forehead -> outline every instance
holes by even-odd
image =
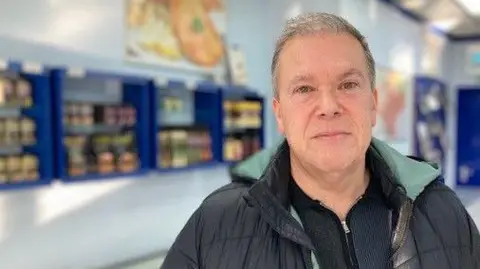
[[[344,34],[324,33],[326,34],[304,36],[296,37],[287,42],[280,56],[279,63],[279,80],[289,79],[303,74],[326,75],[335,75],[346,71],[353,68],[365,73],[367,72],[366,58],[360,42],[350,35]]]

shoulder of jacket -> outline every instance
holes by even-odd
[[[458,197],[454,191],[442,182],[441,178],[437,178],[437,179],[428,184],[422,192],[417,198],[414,203],[423,203],[427,201],[428,200],[439,198],[446,199],[445,203],[446,202],[456,202],[461,203],[460,199]]]
[[[244,194],[248,191],[249,185],[244,183],[234,182],[223,186],[214,191],[205,198],[202,203],[200,207],[201,211],[210,210],[217,210],[233,206],[237,207],[238,205],[247,204],[243,198]]]
[[[427,205],[431,204],[432,202],[437,203],[446,203],[461,204],[460,200],[454,191],[443,183],[440,178],[438,178],[427,185],[420,195],[415,199],[414,204],[418,206]]]
[[[216,190],[205,199],[197,210],[197,233],[201,235],[199,242],[202,246],[237,238],[238,239],[255,236],[255,233],[258,232],[258,223],[260,220],[259,213],[248,205],[243,196],[248,192],[249,187],[244,184],[235,183],[231,183]]]
[[[439,221],[439,225],[441,224],[445,226],[446,222],[454,221],[458,224],[465,222],[466,225],[468,213],[462,202],[454,191],[439,180],[436,180],[429,184],[414,202],[414,209],[420,212],[424,215],[431,221],[435,219]],[[443,217],[444,221],[440,221]]]

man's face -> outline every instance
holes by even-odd
[[[352,36],[345,34],[326,34],[298,37],[287,42],[280,56],[277,77],[277,85],[278,97],[273,102],[274,109],[280,132],[285,134],[294,155],[302,161],[306,162],[323,171],[330,172],[339,171],[346,168],[355,161],[363,159],[372,137],[372,128],[376,122],[376,115],[377,95],[376,90],[371,89],[371,82],[368,74],[366,60],[361,44]]]

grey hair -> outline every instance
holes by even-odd
[[[277,40],[271,66],[272,83],[275,97],[278,98],[277,77],[278,62],[281,53],[286,43],[295,37],[300,36],[312,35],[324,33],[345,33],[350,35],[360,42],[365,54],[367,67],[371,83],[371,89],[375,88],[375,79],[376,75],[375,68],[375,62],[365,37],[356,28],[343,18],[332,14],[324,13],[306,13],[288,20],[279,39]]]

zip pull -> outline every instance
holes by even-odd
[[[348,226],[346,221],[341,221],[341,223],[345,233],[348,234],[351,232]]]

